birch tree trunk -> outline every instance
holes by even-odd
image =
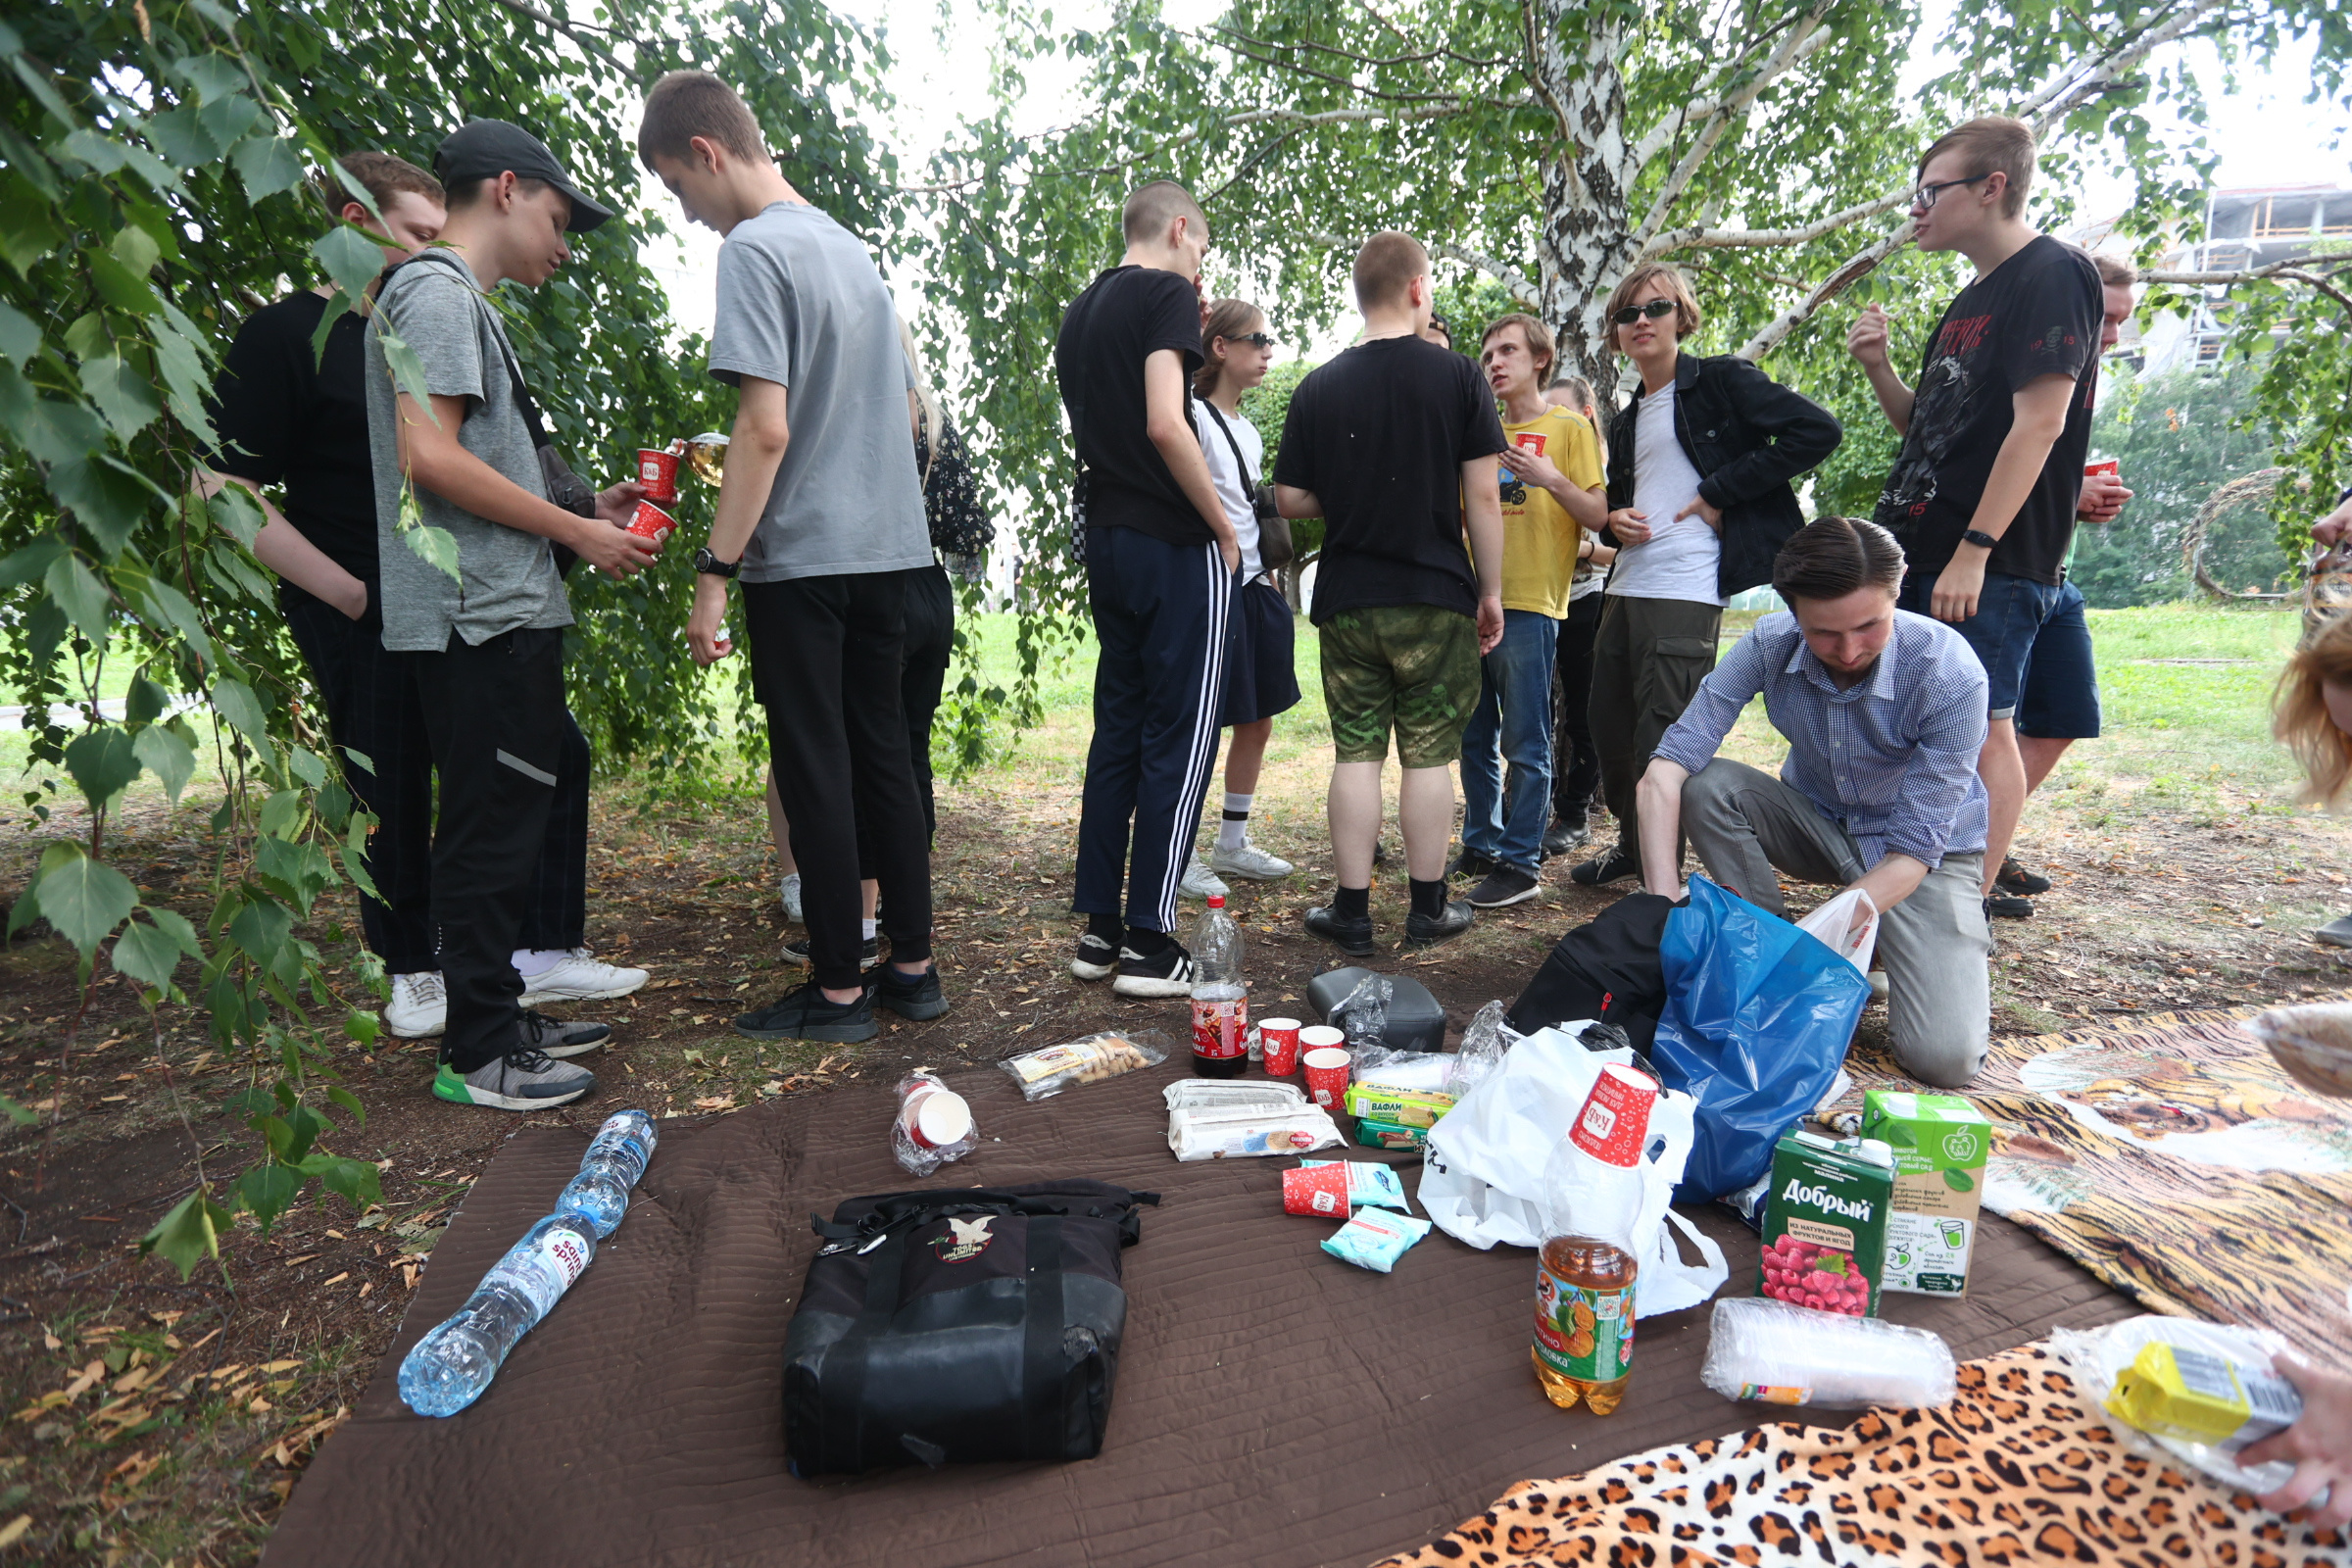
[[[1571,55],[1563,31],[1568,0],[1525,0],[1531,74],[1536,92],[1558,125],[1558,140],[1543,164],[1543,205],[1537,240],[1539,309],[1560,348],[1559,371],[1581,375],[1592,384],[1605,424],[1617,408],[1618,359],[1607,347],[1602,308],[1631,227],[1630,194],[1626,187],[1625,90],[1619,64],[1625,44],[1625,24],[1616,13],[1592,22],[1582,55]]]

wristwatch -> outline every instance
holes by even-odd
[[[2000,543],[1999,539],[1981,530],[1970,528],[1962,534],[1962,541],[1987,551],[1994,549]]]
[[[706,547],[698,547],[693,559],[693,564],[697,574],[709,574],[734,580],[740,570],[741,562],[726,562],[719,559]]]

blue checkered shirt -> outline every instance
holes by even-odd
[[[1720,662],[1653,753],[1696,774],[1712,760],[1747,703],[1761,692],[1771,723],[1791,745],[1780,776],[1853,838],[1866,869],[1890,853],[1906,854],[1935,868],[1946,855],[1981,853],[1987,839],[1987,798],[1977,768],[1988,726],[1987,678],[1974,651],[1951,627],[1926,616],[1898,611],[1888,645],[1864,680],[1841,691],[1806,643],[1791,613],[1767,614]]]

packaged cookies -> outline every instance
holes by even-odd
[[[1052,1097],[1072,1086],[1096,1082],[1164,1062],[1172,1044],[1158,1031],[1103,1032],[1068,1043],[1048,1047],[1004,1059],[998,1064],[1013,1078],[1028,1102]]]

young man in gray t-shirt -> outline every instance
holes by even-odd
[[[366,355],[371,463],[376,492],[385,650],[404,656],[417,690],[440,781],[431,906],[449,1006],[434,1094],[455,1102],[530,1110],[568,1102],[595,1088],[594,1076],[561,1057],[593,1049],[610,1031],[562,1025],[523,1008],[514,948],[543,841],[569,720],[562,682],[563,628],[573,621],[552,546],[559,543],[596,566],[626,576],[652,561],[653,547],[624,528],[642,489],[632,480],[596,496],[593,515],[578,515],[551,502],[510,348],[483,292],[511,279],[534,287],[569,258],[564,233],[594,228],[611,214],[579,194],[543,143],[505,122],[475,121],[451,135],[436,153],[436,172],[450,195],[440,244],[389,275],[377,298]],[[404,518],[404,492],[413,492],[416,522],[447,532],[458,547],[456,579],[416,554]],[[422,368],[424,401],[393,372],[388,338],[406,345]],[[618,996],[644,982],[643,971],[607,969],[615,984],[585,995]]]
[[[696,220],[722,234],[710,371],[741,392],[709,545],[696,556],[698,591],[688,629],[692,655],[706,666],[732,651],[720,632],[729,579],[740,577],[755,690],[768,716],[771,764],[801,872],[812,979],[734,1022],[745,1036],[857,1043],[876,1035],[875,1003],[915,1020],[947,1011],[930,950],[931,905],[928,836],[902,710],[905,604],[911,579],[934,564],[913,449],[912,373],[901,349],[890,296],[864,244],[803,199],[777,170],[747,105],[721,80],[703,72],[671,72],[648,93],[639,156]],[[876,879],[890,963],[863,971],[860,877]]]

